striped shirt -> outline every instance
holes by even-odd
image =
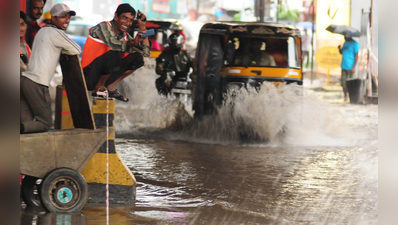
[[[81,53],[81,49],[79,45],[68,37],[64,31],[49,23],[46,27],[40,29],[35,38],[35,43],[33,47],[30,59],[28,66],[28,70],[22,73],[22,75],[41,85],[48,86],[54,75],[61,53],[71,55],[78,55]]]
[[[90,29],[90,35],[94,38],[98,38],[102,40],[112,51],[119,51],[127,53],[137,52],[146,57],[150,57],[150,47],[143,43],[139,43],[134,45],[130,47],[127,46],[127,42],[135,39],[128,33],[126,32],[119,33],[118,35],[114,21],[113,20],[109,22],[102,22],[95,26]]]

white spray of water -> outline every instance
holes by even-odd
[[[323,102],[319,101],[315,95],[303,94],[301,86],[293,85],[287,85],[278,88],[271,83],[264,83],[259,92],[252,90],[242,90],[237,97],[227,99],[223,105],[219,107],[216,114],[205,116],[199,121],[192,119],[191,102],[183,104],[177,98],[159,96],[155,87],[156,76],[152,60],[145,67],[137,71],[131,76],[127,78],[121,87],[130,99],[130,104],[122,103],[117,104],[117,116],[115,122],[115,126],[118,132],[125,133],[134,133],[138,130],[157,130],[157,134],[170,139],[209,143],[232,144],[245,142],[256,143],[299,145],[348,145],[353,144],[353,138],[340,113]]]
[[[295,85],[288,85],[278,88],[271,83],[264,83],[259,92],[252,90],[242,90],[237,97],[227,99],[224,105],[219,108],[217,114],[204,117],[201,121],[197,122],[190,126],[184,128],[185,137],[189,136],[203,140],[207,140],[213,142],[258,142],[263,143],[267,140],[269,144],[313,145],[347,145],[347,142],[343,139],[347,134],[346,127],[342,122],[341,117],[338,112],[331,110],[326,104],[321,102],[314,96],[303,96],[302,87]],[[231,112],[231,105],[233,105],[233,109]]]
[[[158,94],[155,85],[155,80],[159,77],[155,72],[155,61],[152,59],[145,59],[145,66],[136,71],[130,76],[126,78],[116,87],[131,100],[127,103],[117,102],[116,107],[117,107],[115,125],[117,131],[123,133],[127,133],[143,128],[151,130],[170,127],[177,120],[184,118],[187,120],[191,120],[193,113],[189,110],[184,110],[192,108],[190,101],[186,102],[186,106],[182,104],[179,100],[174,97],[166,97]],[[183,117],[180,113],[186,114]]]

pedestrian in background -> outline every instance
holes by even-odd
[[[302,37],[302,48],[303,66],[305,67],[308,67],[309,61],[309,53],[311,49],[311,46],[312,38],[308,35],[307,30],[306,28]],[[305,62],[305,66],[304,66],[304,62]]]
[[[356,65],[358,60],[358,53],[360,48],[359,43],[355,41],[352,37],[346,36],[345,37],[345,42],[342,48],[340,44],[338,47],[340,54],[342,54],[341,69],[342,69],[341,76],[341,85],[343,89],[344,95],[344,101],[348,101],[348,90],[346,84],[346,80],[352,78],[355,72]]]
[[[51,23],[51,14],[48,10],[48,12],[46,12],[43,14],[42,21],[37,24],[41,27],[45,27],[46,25]]]
[[[26,71],[29,59],[31,52],[31,50],[29,46],[26,42],[24,38],[25,38],[25,36],[27,28],[27,21],[26,14],[22,11],[20,11],[20,72]]]
[[[45,1],[41,0],[31,0],[30,10],[30,14],[29,14],[31,21],[29,24],[28,29],[28,34],[26,40],[29,46],[32,47],[33,47],[33,42],[36,35],[40,28],[41,28],[38,23],[37,20],[40,19],[43,13],[43,9],[45,4]]]

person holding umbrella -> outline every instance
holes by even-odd
[[[338,47],[340,54],[342,54],[341,69],[342,67],[341,82],[341,86],[343,87],[344,97],[344,101],[348,101],[348,90],[346,84],[346,80],[352,77],[355,72],[356,65],[359,57],[358,54],[360,48],[359,43],[355,41],[352,37],[359,37],[360,35],[359,31],[354,28],[343,25],[329,25],[326,30],[333,33],[344,35],[345,42],[342,48],[340,44]]]
[[[344,101],[348,101],[348,90],[346,84],[346,80],[353,77],[353,75],[355,72],[356,65],[358,61],[358,53],[360,48],[359,43],[355,41],[352,37],[348,36],[344,36],[345,41],[342,48],[340,44],[338,47],[340,54],[342,54],[341,69],[342,69],[341,76],[341,85],[343,89],[344,95]]]

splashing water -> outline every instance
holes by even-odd
[[[153,59],[145,59],[145,67],[141,68],[126,78],[116,87],[121,90],[130,100],[129,104],[116,102],[117,112],[115,126],[119,133],[130,133],[138,130],[135,129],[144,129],[148,130],[160,129],[169,127],[182,119],[188,120],[192,119],[193,112],[185,109],[191,109],[191,101],[184,102],[185,105],[178,99],[174,97],[166,97],[158,94],[155,84],[155,80],[159,77],[154,70],[155,63]]]
[[[301,86],[293,85],[288,85],[278,88],[271,83],[264,83],[259,92],[250,89],[241,91],[238,96],[233,98],[230,93],[224,104],[218,108],[217,113],[213,115],[206,116],[201,120],[187,126],[182,129],[186,137],[191,137],[214,142],[251,142],[277,144],[312,145],[318,145],[327,143],[335,145],[339,143],[335,141],[346,135],[344,125],[339,114],[328,108],[326,104],[321,102],[311,95],[305,96],[303,94]]]
[[[241,90],[239,94],[233,98],[230,92],[223,105],[217,108],[217,113],[205,116],[199,121],[193,119],[191,102],[181,102],[178,98],[159,96],[155,87],[155,81],[157,77],[152,67],[141,69],[126,79],[124,83],[130,93],[131,104],[117,103],[116,129],[120,133],[140,133],[144,131],[155,132],[163,138],[179,140],[186,140],[204,143],[236,144],[245,143],[307,145],[347,145],[347,139],[352,145],[353,140],[340,112],[319,101],[316,96],[304,92],[302,87],[294,84],[277,87],[272,83],[264,83],[259,92],[251,89],[247,90]]]

